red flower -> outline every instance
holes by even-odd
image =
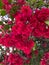
[[[46,27],[45,23],[41,22],[38,22],[38,23],[37,27],[33,30],[32,35],[36,37],[44,37],[44,35]]]
[[[12,33],[18,35],[16,34],[21,34],[22,36],[27,38],[31,35],[32,31],[32,28],[30,24],[26,24],[22,21],[19,21],[19,18],[18,20],[16,19],[17,20],[16,23],[12,28]],[[26,32],[26,30],[27,30],[27,31]]]
[[[8,0],[2,0],[3,4],[8,4]]]
[[[24,22],[24,24],[27,20],[27,19],[23,14],[17,13],[19,14],[15,16],[16,22],[15,20],[16,23],[20,21],[20,22]]]
[[[2,7],[6,10],[6,13],[9,13],[11,8],[12,8],[12,5],[11,4],[7,4]]]
[[[35,50],[34,53],[37,57],[39,52],[38,51],[38,50]]]
[[[48,19],[49,15],[49,8],[43,8],[39,10],[38,11],[37,9],[35,14],[39,21],[43,22],[44,21]]]
[[[5,9],[8,14],[9,12],[12,7],[11,3],[10,5],[8,1],[9,0],[2,0],[2,2],[4,5],[3,4],[3,9]]]
[[[31,51],[34,46],[34,41],[30,40],[28,41],[26,40],[22,41],[24,40],[20,41],[22,40],[18,40],[18,43],[16,43],[16,48],[21,50],[26,54],[30,54]]]
[[[47,47],[47,43],[43,43],[42,45],[44,49],[45,48]]]
[[[17,3],[20,5],[24,5],[25,4],[25,0],[17,0]]]
[[[20,55],[16,53],[17,54],[10,53],[10,55],[8,56],[4,56],[4,61],[2,63],[5,65],[9,65],[7,64],[14,65],[23,65],[24,61],[24,60]]]
[[[22,33],[23,37],[29,38],[29,36],[30,36],[32,32],[32,28],[30,24],[28,24],[23,28]]]
[[[47,29],[46,27],[44,34],[44,38],[49,38],[49,25]]]
[[[12,33],[17,34],[21,34],[22,32],[22,28],[23,30],[24,26],[23,22],[20,21],[16,22],[17,23],[13,26],[12,27]]]
[[[21,8],[21,12],[27,17],[30,17],[32,14],[32,8],[31,10],[30,6],[24,6]]]
[[[40,65],[49,65],[49,52],[47,52],[47,54],[46,52],[40,62]]]
[[[14,45],[15,41],[13,41],[13,39],[11,35],[7,34],[5,36],[1,38],[1,44],[7,47],[14,47],[15,45],[15,43]]]
[[[32,29],[37,28],[37,26],[39,22],[35,15],[34,15],[30,17],[30,24],[32,28]]]
[[[14,64],[12,65],[23,65],[24,60],[23,59],[19,54],[10,54],[8,58],[8,62],[10,63],[10,65]]]

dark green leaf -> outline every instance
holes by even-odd
[[[13,0],[8,0],[9,3],[13,2],[11,1]]]
[[[4,28],[4,30],[7,30],[11,27],[9,25],[5,25]]]
[[[0,8],[1,10],[3,5],[2,0],[0,0]]]
[[[0,21],[0,25],[4,24],[2,23],[4,22]]]
[[[6,11],[4,10],[2,10],[1,13],[2,16],[6,15]]]

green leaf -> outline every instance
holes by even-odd
[[[8,0],[9,3],[13,2],[11,1],[13,0]]]
[[[38,60],[39,61],[40,61],[42,56],[43,56],[44,52],[42,49],[40,51],[39,49]]]
[[[39,8],[43,6],[44,4],[43,0],[38,1],[34,6],[37,7],[39,7]]]
[[[33,48],[33,51],[35,51],[37,47],[37,46],[36,42]]]
[[[27,0],[29,3],[31,5],[37,1],[35,0]]]
[[[15,5],[11,8],[10,12],[10,16],[12,20],[14,19],[13,17],[13,13],[14,14],[18,11],[20,7]]]
[[[17,5],[13,6],[11,10],[10,11],[11,14],[15,14],[19,8],[19,6],[15,6]]]
[[[2,64],[0,64],[0,65],[4,65]]]
[[[47,23],[45,24],[49,25],[49,20],[48,20],[44,22]]]
[[[2,16],[6,15],[6,11],[4,10],[2,10],[1,13]]]
[[[30,60],[30,64],[28,65],[39,65],[39,64],[36,57],[34,53],[32,53],[32,58]]]
[[[0,13],[2,16],[6,15],[6,11],[4,9],[0,9]]]
[[[5,25],[4,28],[4,30],[7,30],[11,27],[9,25]]]
[[[0,25],[4,24],[2,23],[4,22],[0,21]]]
[[[2,64],[0,64],[0,65],[4,65]]]
[[[2,0],[0,0],[0,8],[1,10],[3,5]]]

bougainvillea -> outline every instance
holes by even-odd
[[[49,65],[49,52],[46,52],[41,60],[40,65]]]
[[[26,0],[1,0],[1,4],[0,5],[3,7],[1,8],[0,9],[0,13],[1,11],[0,18],[1,18],[0,21],[0,49],[1,47],[0,52],[1,50],[0,56],[1,54],[0,59],[0,65],[49,65],[49,8],[45,7],[42,7],[38,8],[38,5],[37,8],[33,8],[35,7],[34,5],[36,2],[34,1],[33,0],[34,4],[32,3],[30,2],[32,1]],[[44,3],[43,2],[43,1],[39,1],[39,2],[37,2],[37,6],[38,4],[40,2],[40,4]]]

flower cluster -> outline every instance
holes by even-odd
[[[0,36],[0,44],[7,47],[9,49],[11,47],[13,48],[13,50],[11,54],[8,49],[9,56],[8,54],[6,57],[6,53],[5,53],[3,62],[1,63],[4,65],[18,65],[31,64],[32,60],[31,62],[32,57],[34,61],[35,57],[36,57],[36,60],[39,61],[40,60],[40,65],[49,65],[49,52],[45,53],[44,55],[42,59],[41,60],[41,56],[39,60],[38,58],[37,60],[37,57],[42,55],[41,52],[44,53],[43,52],[43,50],[41,51],[41,46],[42,48],[43,49],[49,47],[47,45],[47,44],[49,41],[45,43],[46,40],[44,42],[43,39],[48,39],[49,39],[49,24],[47,24],[49,21],[49,8],[45,8],[37,9],[39,8],[35,9],[35,10],[30,7],[25,1],[26,0],[16,0],[16,1],[11,3],[10,1],[10,4],[8,0],[2,0],[3,4],[3,9],[7,10],[6,11],[6,12],[12,20],[11,21],[7,20],[9,21],[5,21],[5,25],[3,25],[2,24],[3,28],[1,28],[2,33],[3,32]],[[4,27],[6,25],[9,25],[10,28],[9,29],[4,31]],[[12,16],[13,15],[11,18],[11,12],[13,13]],[[15,51],[14,53],[14,49],[16,49]],[[19,6],[18,8],[16,7]],[[39,40],[40,38],[40,42]],[[40,51],[40,55],[39,53]],[[13,4],[14,3],[16,4]],[[45,49],[44,51],[45,52]]]
[[[6,65],[10,64],[11,65],[23,65],[24,61],[22,57],[18,54],[12,54],[12,52],[9,56],[5,56],[4,59],[3,63],[2,64]]]
[[[46,52],[41,60],[40,65],[49,65],[49,52]]]

